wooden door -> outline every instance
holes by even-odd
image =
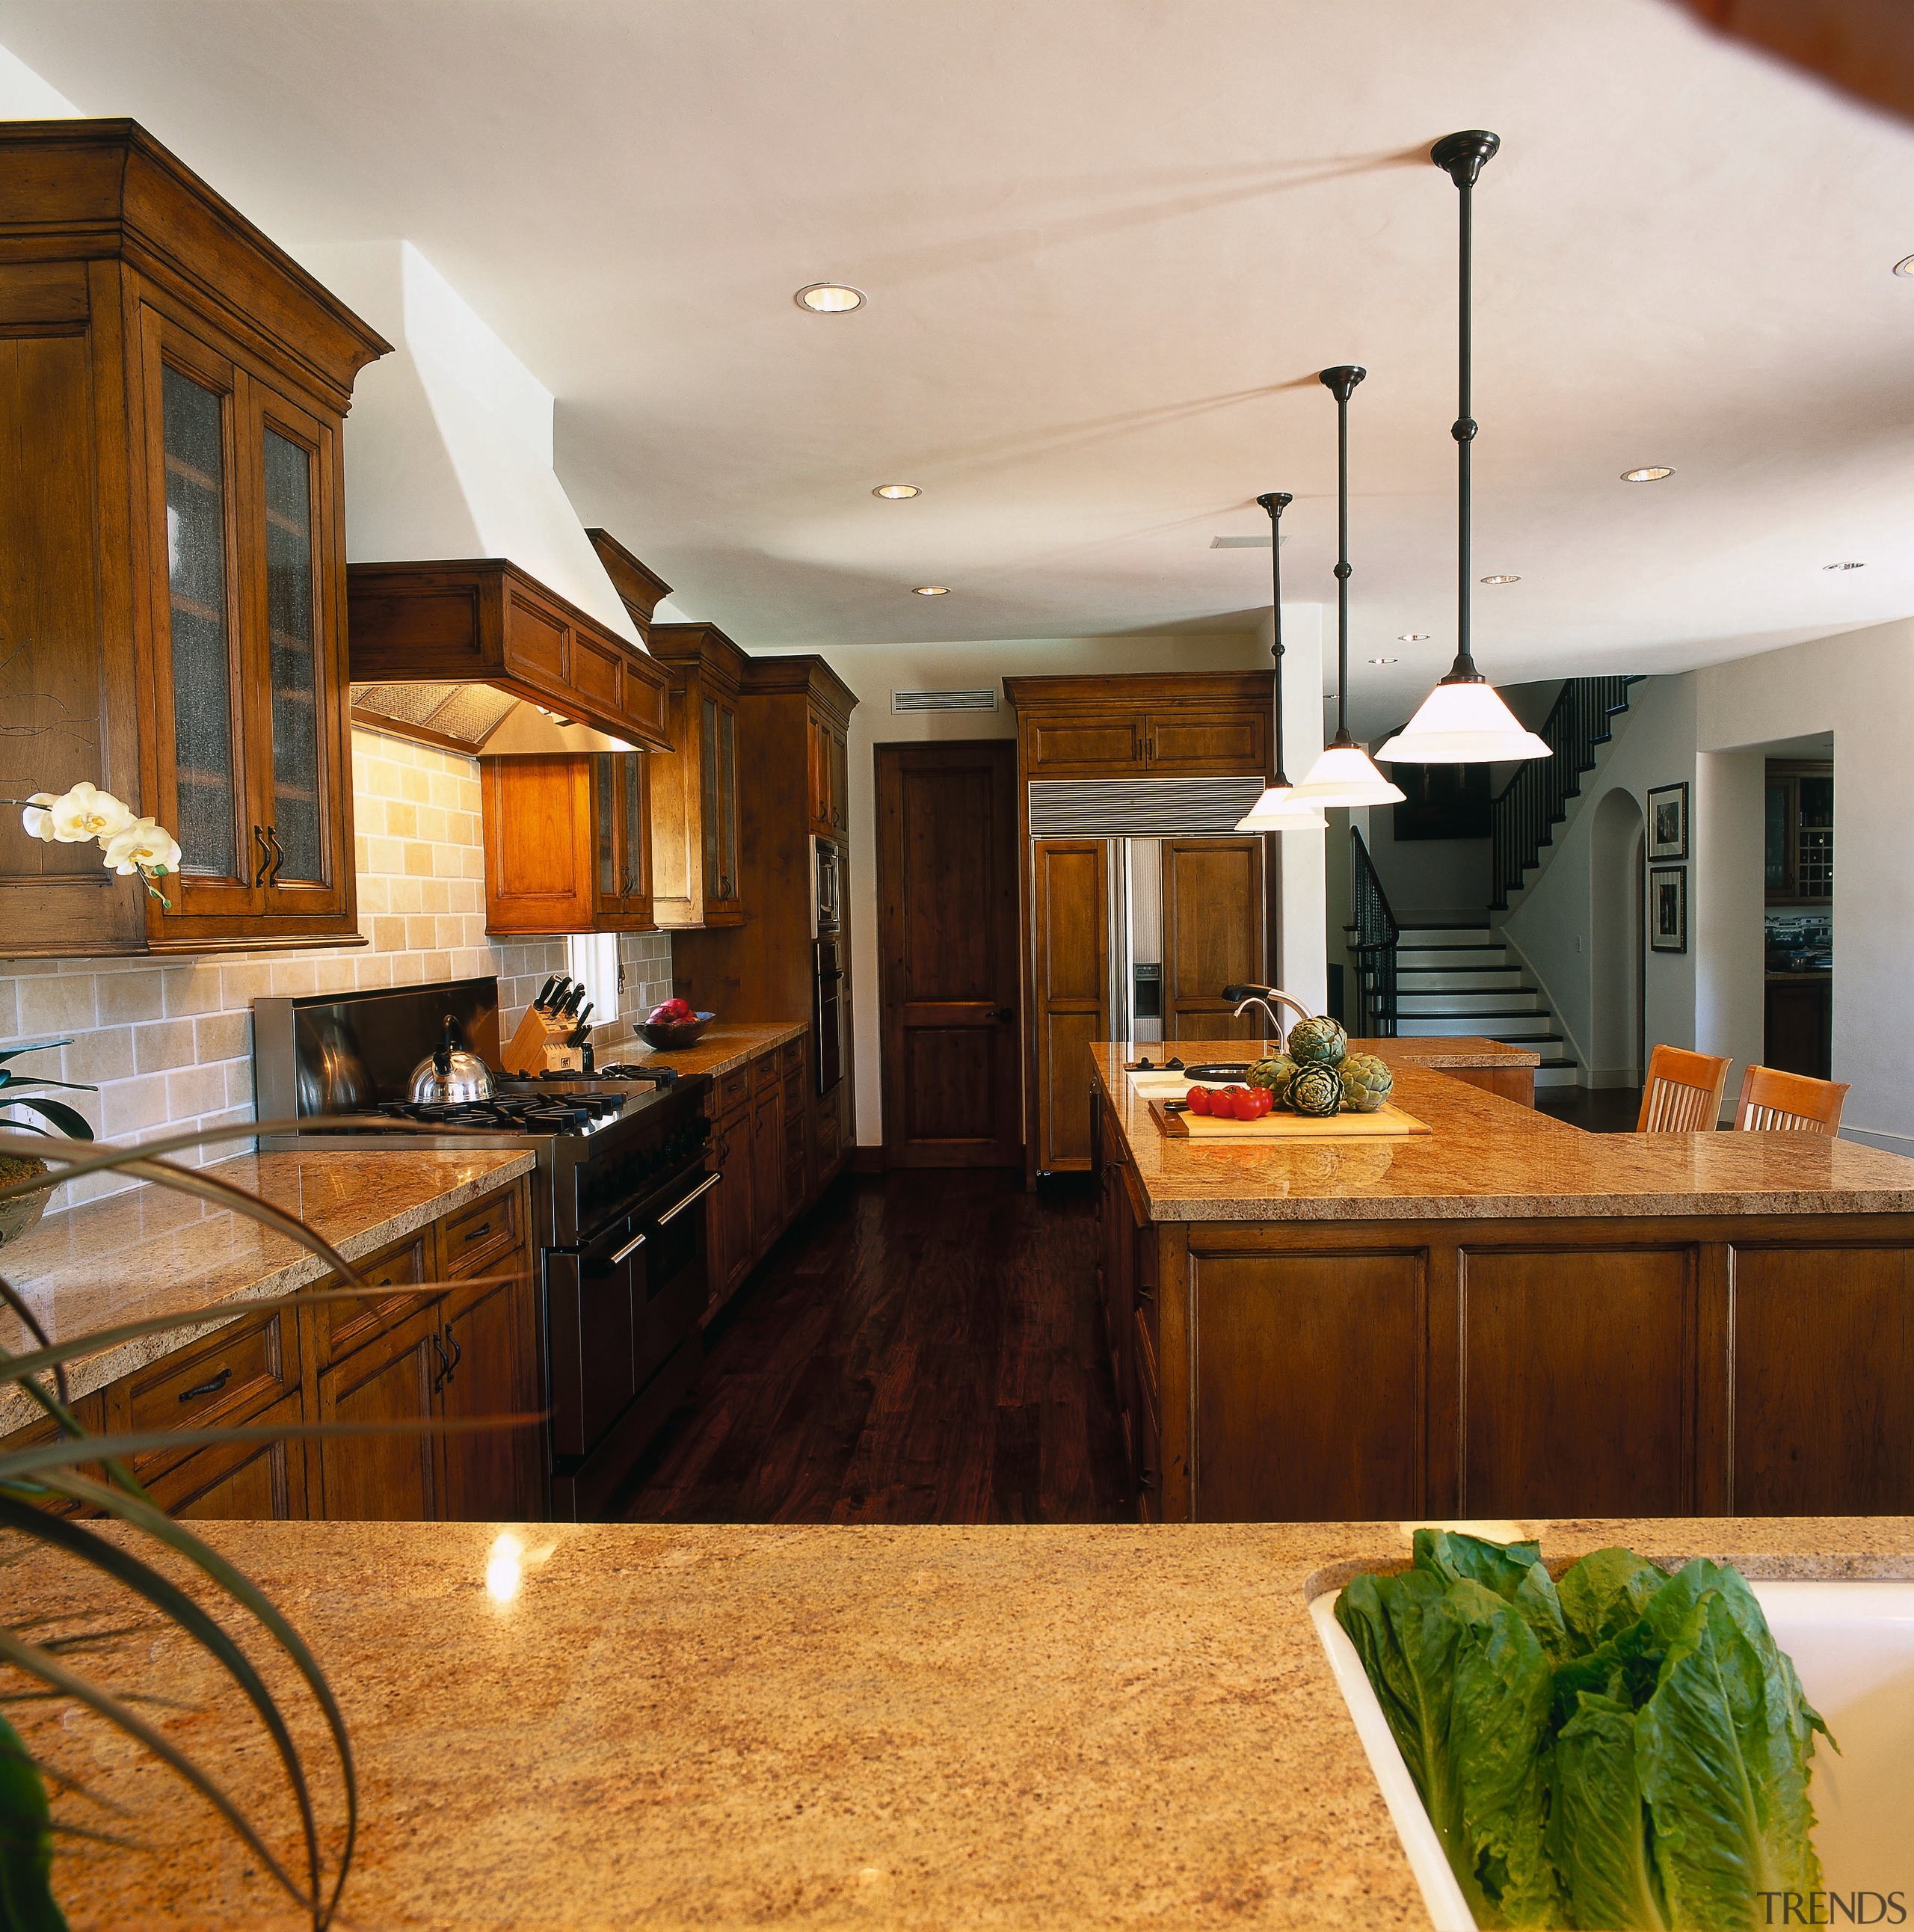
[[[1017,844],[1014,744],[1006,740],[880,746],[875,748],[884,1140],[886,1166],[1016,1166],[1023,1160],[1018,1052]]]
[[[526,1283],[506,1281],[488,1290],[443,1325],[440,1345],[446,1358],[440,1370],[441,1414],[448,1421],[528,1413],[537,1408],[532,1365],[526,1356],[533,1322]],[[438,1442],[440,1516],[450,1520],[487,1521],[523,1520],[533,1515],[538,1430],[525,1426],[446,1436]]]
[[[741,910],[739,885],[739,823],[736,760],[736,714],[734,705],[722,697],[705,696],[702,700],[702,740],[700,768],[702,859],[705,915],[708,924],[712,914],[734,915]]]
[[[440,1303],[435,1302],[319,1376],[320,1422],[405,1424],[430,1421],[436,1414],[435,1386],[443,1361],[438,1342]],[[328,1520],[425,1520],[437,1515],[436,1450],[430,1435],[421,1430],[322,1440],[319,1444],[322,1513]]]
[[[830,816],[833,836],[841,842],[849,838],[848,738],[844,732],[833,728],[830,734],[829,761]]]
[[[1244,837],[1168,839],[1161,842],[1165,1039],[1261,1039],[1268,1024],[1258,1009],[1237,1019],[1220,993],[1224,985],[1266,982],[1263,838],[1252,834]]]
[[[1032,847],[1035,1009],[1033,1022],[1037,1170],[1045,1172],[1084,1171],[1090,1163],[1089,1048],[1111,1035],[1108,988],[1108,848],[1107,841],[1060,839],[1036,841]]]
[[[828,721],[811,712],[806,718],[806,771],[810,830],[814,834],[826,838],[836,837],[837,827],[832,807],[832,735]]]

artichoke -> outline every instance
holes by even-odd
[[[1298,1022],[1287,1035],[1287,1054],[1299,1065],[1311,1064],[1334,1067],[1344,1059],[1347,1049],[1347,1034],[1341,1024],[1324,1015]]]
[[[1279,1107],[1286,1105],[1289,1084],[1297,1070],[1295,1062],[1286,1054],[1279,1054],[1259,1060],[1250,1066],[1245,1079],[1250,1087],[1264,1088],[1270,1092],[1274,1105]]]
[[[1343,1082],[1335,1067],[1322,1064],[1307,1064],[1298,1068],[1289,1085],[1289,1105],[1298,1114],[1311,1118],[1329,1118],[1338,1113],[1343,1100]]]
[[[1343,1087],[1343,1106],[1353,1113],[1366,1114],[1377,1112],[1388,1101],[1393,1090],[1393,1072],[1386,1063],[1373,1054],[1359,1053],[1347,1055],[1339,1070]]]

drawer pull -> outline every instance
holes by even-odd
[[[462,1242],[468,1244],[490,1232],[491,1226],[488,1219],[476,1227],[462,1231],[460,1238]]]
[[[1153,1303],[1156,1298],[1156,1289],[1140,1282],[1136,1285],[1135,1291],[1137,1300],[1141,1303],[1148,1304]]]
[[[231,1378],[232,1370],[230,1366],[223,1367],[208,1381],[184,1391],[177,1399],[182,1404],[219,1392]]]
[[[622,1262],[644,1244],[648,1237],[641,1232],[610,1256],[610,1264],[614,1265]]]
[[[658,1218],[658,1225],[662,1227],[682,1213],[694,1202],[717,1185],[722,1178],[721,1172],[708,1176],[700,1184]]]

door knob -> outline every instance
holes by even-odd
[[[1013,1009],[1005,1006],[997,1009],[996,1017],[1000,1023],[1009,1023],[1013,1022],[1016,1016]]]

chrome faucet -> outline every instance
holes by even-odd
[[[1232,1017],[1240,1016],[1251,1006],[1261,1007],[1274,1035],[1278,1052],[1286,1049],[1288,1028],[1274,1010],[1276,1004],[1288,1008],[1298,1018],[1307,1019],[1312,1016],[1306,1006],[1280,989],[1274,987],[1252,988],[1232,985],[1222,989],[1224,998],[1240,996],[1239,1003],[1233,1010]]]

